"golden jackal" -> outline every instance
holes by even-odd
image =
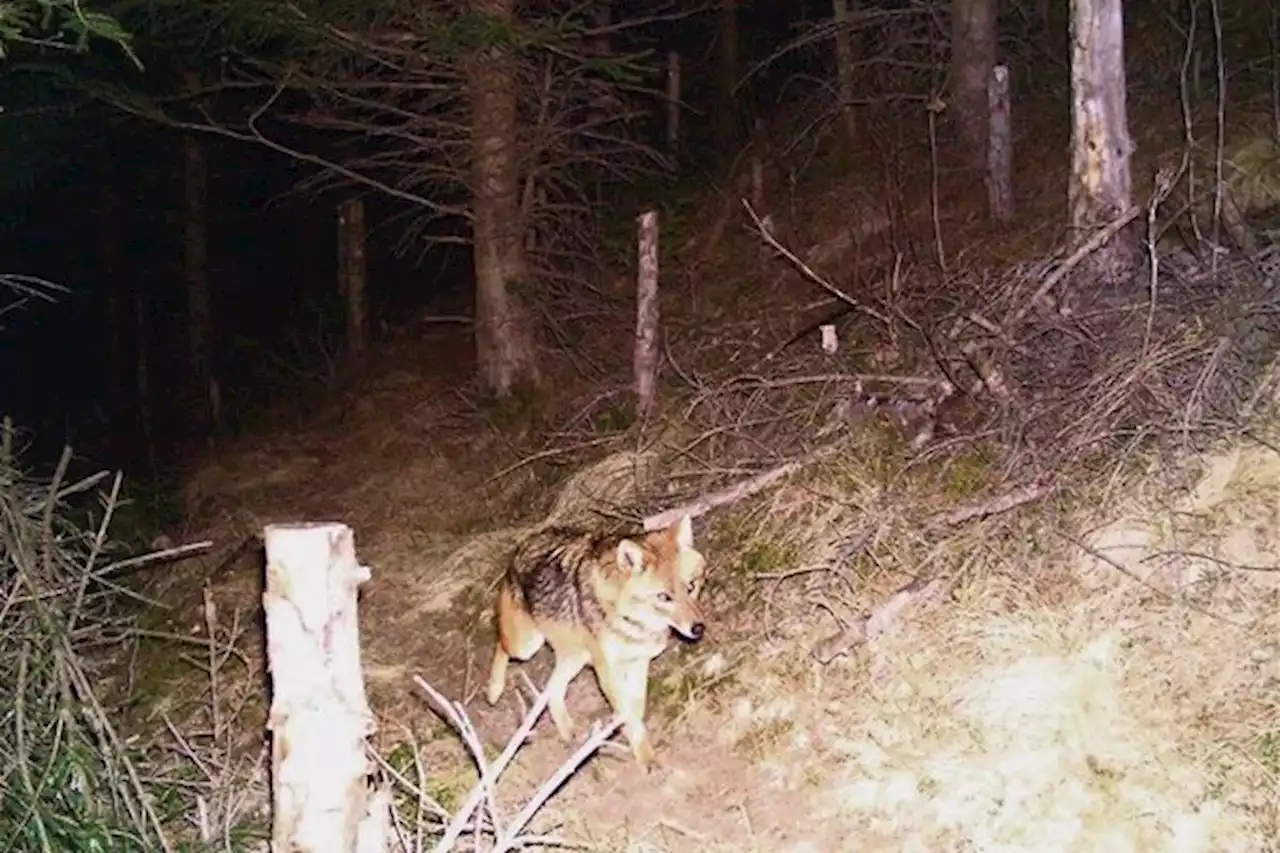
[[[496,618],[498,634],[486,696],[491,705],[502,696],[509,659],[528,660],[548,641],[555,655],[555,665],[547,685],[549,710],[562,739],[571,739],[574,724],[564,703],[567,686],[590,663],[606,698],[623,721],[623,729],[637,761],[646,772],[652,767],[653,751],[644,722],[649,663],[668,647],[671,628],[688,641],[697,642],[704,635],[704,621],[697,603],[705,571],[705,559],[694,547],[691,519],[687,515],[669,529],[634,538],[553,527],[536,533],[518,545],[498,593]]]

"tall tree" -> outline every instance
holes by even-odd
[[[489,45],[477,48],[466,61],[466,76],[471,112],[470,126],[472,190],[473,252],[476,278],[475,317],[477,356],[481,376],[489,390],[505,396],[520,382],[536,385],[539,378],[533,329],[521,287],[527,284],[527,267],[524,253],[518,146],[519,133],[517,63],[509,43],[513,36],[514,0],[471,0],[473,11],[488,18],[497,36]]]
[[[397,0],[374,6],[329,0],[299,6],[285,0],[263,0],[240,5],[234,23],[219,15],[224,0],[163,0],[192,10],[178,32],[147,30],[146,46],[169,55],[194,41],[207,54],[217,44],[221,77],[199,95],[200,112],[178,110],[174,98],[158,92],[143,100],[136,91],[100,90],[119,107],[183,130],[203,130],[269,147],[313,167],[298,189],[349,194],[355,183],[410,209],[401,245],[421,254],[433,245],[471,243],[474,258],[477,361],[482,382],[500,396],[539,376],[534,318],[540,294],[536,282],[563,272],[556,265],[585,255],[598,205],[590,186],[595,179],[624,180],[661,168],[661,156],[635,139],[628,125],[652,104],[642,83],[648,70],[643,56],[618,46],[630,23],[617,19],[602,32],[600,8],[569,0],[520,5],[511,0]],[[598,56],[607,33],[619,53]],[[532,249],[521,242],[530,228],[540,236]]]
[[[850,24],[851,13],[857,10],[856,0],[832,0],[835,37],[837,80],[837,91],[841,116],[848,144],[856,143],[857,127],[852,103],[853,91],[854,39]]]
[[[715,134],[720,156],[732,159],[739,141],[739,113],[737,104],[736,87],[742,74],[740,54],[741,38],[739,22],[739,0],[720,0],[718,25],[716,39],[716,77]]]
[[[191,132],[182,135],[182,149],[184,180],[183,235],[183,263],[187,310],[187,392],[191,430],[196,436],[206,435],[211,427],[214,415],[212,385],[213,320],[208,268],[208,171],[207,156],[203,140]]]
[[[987,82],[996,61],[997,35],[997,0],[951,0],[952,41],[951,46],[949,112],[959,137],[964,158],[971,167],[980,168],[984,166],[988,119],[987,110]]]

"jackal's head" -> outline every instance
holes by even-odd
[[[640,542],[624,538],[617,547],[617,561],[626,578],[619,606],[626,618],[655,631],[665,631],[668,627],[688,641],[697,642],[703,635],[705,628],[702,613],[697,603],[706,570],[706,561],[694,545],[691,518],[685,515],[678,523],[665,530],[649,534]]]

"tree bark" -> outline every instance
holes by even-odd
[[[1132,204],[1131,156],[1133,148],[1127,123],[1126,82],[1124,59],[1122,0],[1073,0],[1071,25],[1072,65],[1072,166],[1068,193],[1069,217],[1076,241],[1086,240],[1090,232],[1124,214]],[[1119,286],[1131,279],[1136,261],[1137,233],[1133,228],[1125,228],[1078,267],[1077,280]]]
[[[638,218],[638,228],[637,322],[633,363],[637,401],[636,416],[641,423],[648,421],[656,411],[657,395],[657,380],[661,357],[660,340],[659,262],[658,243],[659,239],[658,216],[657,211],[647,211]]]
[[[508,396],[519,384],[539,385],[534,328],[522,289],[527,287],[527,266],[524,252],[518,155],[518,99],[517,60],[506,45],[498,44],[470,56],[466,72],[471,110],[473,252],[476,279],[475,312],[477,359],[483,384],[497,396]],[[514,24],[514,0],[471,0],[472,10],[493,19],[499,28]]]
[[[1010,85],[1007,65],[994,66],[989,83],[989,130],[987,168],[989,207],[992,217],[1000,222],[1009,222],[1014,218],[1015,200],[1013,184],[1013,164]]]
[[[680,54],[674,50],[669,50],[667,56],[666,91],[666,139],[667,153],[673,168],[678,168],[680,133],[681,95],[681,63]]]
[[[155,443],[155,429],[149,364],[150,328],[146,295],[143,287],[135,283],[133,289],[133,301],[135,332],[135,352],[134,375],[137,395],[138,417],[151,474],[154,479],[159,476],[157,449]]]
[[[854,60],[853,37],[850,27],[851,8],[856,10],[856,0],[833,0],[833,18],[836,26],[835,41],[837,68],[838,93],[841,115],[847,142],[852,145],[857,142],[856,121],[852,104],[853,94],[853,66]]]
[[[191,409],[191,426],[196,435],[208,435],[210,423],[210,395],[212,336],[212,312],[208,277],[207,164],[205,148],[197,137],[189,134],[183,137],[183,151],[185,178],[184,230],[184,275],[188,308],[187,325],[188,348],[187,359],[187,375]]]
[[[950,114],[960,140],[962,155],[967,163],[978,170],[985,167],[988,122],[987,109],[987,82],[996,60],[997,0],[952,0],[952,33],[950,83]]]
[[[368,268],[366,250],[365,208],[361,198],[344,200],[339,208],[338,261],[338,287],[345,304],[346,326],[346,352],[348,360],[353,366],[362,365],[366,354],[368,333],[367,290]]]
[[[720,117],[715,123],[717,144],[722,157],[733,158],[739,139],[738,114],[735,88],[740,77],[740,31],[738,17],[739,0],[720,0],[720,12],[717,39],[717,53],[716,85],[718,101],[714,114]]]

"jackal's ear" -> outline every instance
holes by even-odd
[[[681,519],[671,530],[673,540],[679,549],[693,549],[694,545],[694,541],[691,516],[686,514]]]
[[[618,544],[616,555],[619,568],[627,572],[638,574],[644,570],[644,552],[640,545],[629,539],[624,539]]]

